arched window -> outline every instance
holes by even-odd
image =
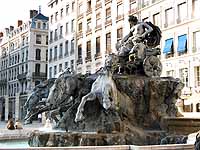
[[[43,23],[43,29],[46,29],[46,23]]]
[[[41,28],[41,24],[42,23],[38,22],[37,27],[39,30]]]
[[[36,60],[41,60],[41,50],[40,49],[36,49]]]

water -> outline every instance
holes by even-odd
[[[28,141],[26,140],[6,140],[4,141],[0,141],[0,148],[28,148],[31,146],[28,145]]]

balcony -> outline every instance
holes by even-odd
[[[149,5],[149,1],[148,1],[144,3],[142,3],[141,7],[143,8]]]
[[[107,26],[112,25],[112,19],[106,19],[105,26]]]
[[[54,61],[58,60],[57,59],[57,55],[55,58],[54,56]]]
[[[90,7],[86,12],[87,16],[88,15],[92,13],[92,9]]]
[[[92,33],[92,29],[87,29],[86,34],[87,35],[91,34]]]
[[[96,4],[95,8],[98,9],[102,7],[102,3],[100,2],[96,3]]]
[[[168,23],[165,23],[164,26],[164,28],[167,28],[168,27]]]
[[[59,59],[63,58],[63,55],[59,55]]]
[[[0,85],[6,85],[7,83],[7,79],[4,79],[0,80]]]
[[[49,59],[49,63],[50,62],[53,60],[51,56]]]
[[[113,1],[111,0],[105,0],[105,4],[111,3]]]
[[[124,19],[124,15],[122,14],[123,15],[118,15],[116,18],[117,21],[123,20]]]
[[[77,34],[77,38],[79,39],[83,37],[83,32],[81,31],[80,30]]]
[[[129,10],[129,14],[135,14],[136,13],[138,9],[137,8]]]
[[[101,53],[96,53],[94,57],[95,57],[95,60],[100,59],[102,58]]]
[[[56,36],[55,38],[54,36],[54,41],[57,41],[58,40],[58,36]]]
[[[21,73],[23,74],[19,74],[18,73],[17,78],[19,81],[26,80],[26,77],[27,73]]]
[[[83,63],[83,62],[82,58],[78,58],[77,63],[77,65],[79,65]]]
[[[33,72],[32,74],[32,78],[35,79],[47,79],[47,74],[46,73],[38,72]]]
[[[101,30],[102,29],[102,25],[100,24],[99,26],[98,24],[95,28],[96,32],[98,30]]]
[[[78,15],[78,20],[82,19],[83,17],[83,13],[82,13]]]
[[[62,39],[63,37],[63,35],[61,33],[59,36],[59,39]]]
[[[92,61],[91,56],[87,56],[85,59],[86,64],[87,62],[91,62]]]
[[[117,0],[117,4],[122,3],[124,1],[122,0]]]

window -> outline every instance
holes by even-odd
[[[82,14],[84,9],[83,10],[83,5],[81,3],[79,6],[79,9],[78,12],[80,16]]]
[[[75,23],[74,18],[71,22],[71,32],[74,32],[74,21]]]
[[[58,40],[58,34],[57,31],[58,33],[57,29],[55,29],[54,38],[55,41]]]
[[[91,41],[88,41],[87,44],[87,54],[86,55],[87,59],[89,59],[90,61],[91,57]]]
[[[40,49],[36,49],[36,60],[41,60],[41,50]]]
[[[111,33],[107,33],[106,36],[106,52],[107,54],[111,53]]]
[[[170,25],[174,24],[174,12],[172,8],[168,8],[170,9],[165,10],[165,26],[166,28],[169,24]]]
[[[82,45],[80,45],[82,44],[78,45],[78,59],[81,59],[82,57]]]
[[[192,8],[193,12],[191,13],[193,13],[193,17],[200,17],[200,8],[199,10],[200,6],[200,0],[193,0],[192,3],[193,7],[192,5],[193,9]]]
[[[179,4],[178,7],[178,16],[177,23],[179,23],[183,21],[187,18],[187,7],[186,2]]]
[[[46,23],[43,23],[43,30],[47,29],[46,28]]]
[[[55,46],[54,49],[54,60],[57,60],[57,46]]]
[[[46,36],[46,45],[48,45],[48,36]]]
[[[50,43],[52,43],[53,39],[53,31],[51,31],[50,34]]]
[[[50,49],[49,56],[49,61],[53,60],[52,59],[52,49]]]
[[[179,76],[181,81],[183,82],[186,87],[188,87],[188,68],[183,68],[179,70]]]
[[[69,5],[66,5],[66,15],[70,14],[69,13]]]
[[[71,71],[74,71],[74,60],[71,60]]]
[[[111,7],[110,7],[106,9],[106,21],[107,21],[111,19]]]
[[[39,21],[37,24],[37,28],[40,29],[41,27],[41,23]]]
[[[66,35],[69,31],[68,30],[68,23],[66,23]]]
[[[63,26],[60,26],[60,38],[64,37],[63,36]]]
[[[130,5],[130,9],[129,13],[131,14],[135,12],[136,12],[137,8],[137,4],[136,1],[134,1],[132,2],[131,0]]]
[[[124,12],[123,14],[123,5],[121,4],[117,6],[117,17],[119,17],[123,16]]]
[[[40,64],[35,64],[35,72],[36,74],[40,74]]]
[[[82,30],[82,22],[78,24],[78,31],[81,32]]]
[[[195,74],[195,85],[196,87],[200,86],[200,66],[198,66],[194,68]]]
[[[60,12],[60,18],[64,17],[63,16],[63,7]]]
[[[54,66],[54,77],[57,73],[57,66]]]
[[[74,12],[75,6],[75,2],[72,2],[72,12]]]
[[[70,53],[71,55],[74,54],[74,39],[72,39],[71,42],[71,52]]]
[[[142,7],[145,7],[149,5],[149,0],[142,0]]]
[[[36,44],[41,44],[41,35],[36,34]]]
[[[60,58],[64,57],[63,56],[63,44],[61,42],[60,46],[59,57]]]
[[[164,47],[163,52],[166,56],[166,58],[173,57],[174,51],[173,42],[173,38],[171,38],[166,40],[165,39],[165,43]]]
[[[170,77],[168,76],[173,77],[175,76],[174,70],[168,70],[170,71],[166,71],[166,76]]]
[[[96,16],[96,26],[97,28],[101,26],[101,16],[99,12]]]
[[[91,11],[91,0],[88,0],[87,3],[87,11]]]
[[[60,72],[64,71],[62,69],[62,64],[59,64],[59,72]]]
[[[68,62],[65,62],[65,69],[68,68]]]
[[[123,30],[124,29],[121,28],[117,29],[117,42],[118,42],[122,39],[123,35]]]
[[[153,22],[156,26],[160,26],[160,13],[157,13],[153,15]]]
[[[178,46],[177,51],[179,56],[183,54],[187,53],[187,35],[186,34],[178,36]]]
[[[46,61],[48,61],[48,49],[46,49]]]
[[[51,25],[53,22],[53,15],[51,15]]]
[[[87,31],[91,31],[91,18],[90,18],[88,19],[87,20]]]
[[[99,56],[100,54],[100,37],[97,37],[96,40],[96,56]]]
[[[69,53],[68,50],[69,45],[68,42],[69,44],[68,40],[65,42],[65,56],[68,56]]]
[[[193,36],[194,34],[193,47],[193,52],[200,52],[200,41],[199,43],[200,35],[200,31],[196,31],[198,32],[194,32]]]
[[[55,15],[55,21],[57,21],[58,17],[58,12],[56,12]]]

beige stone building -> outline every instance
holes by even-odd
[[[69,65],[71,60],[73,60],[73,66],[76,72],[84,74],[88,72],[93,73],[95,72],[104,65],[106,55],[113,52],[116,52],[115,45],[123,37],[130,32],[129,31],[128,16],[131,14],[136,15],[139,19],[139,21],[150,21],[160,27],[162,31],[162,38],[160,46],[161,50],[161,56],[160,56],[163,66],[162,76],[171,76],[181,79],[185,85],[186,89],[192,89],[199,88],[200,84],[200,45],[198,41],[200,38],[200,0],[78,0],[72,1],[52,0],[49,4],[52,8],[51,18],[55,19],[55,16],[61,16],[63,10],[64,14],[68,9],[64,7],[69,5],[70,15],[71,16],[65,15],[63,19],[59,19],[50,25],[50,30],[55,31],[56,27],[59,31],[58,25],[63,25],[63,30],[67,28],[67,23],[71,24],[73,19],[75,23],[75,31],[69,34],[70,36],[64,36],[64,41],[74,39],[74,49],[70,46],[67,48],[74,50],[74,55],[58,60],[54,61],[50,61],[49,76],[51,78],[50,74],[55,74],[60,71],[65,63]],[[53,42],[48,49],[55,52],[55,45],[59,46],[59,42]],[[196,106],[195,111],[200,111],[199,106]],[[76,8],[74,13],[72,10],[74,6]],[[61,68],[57,71],[54,71],[59,68]]]
[[[76,1],[74,0],[51,0],[48,4],[49,10],[50,8],[49,25],[49,44],[48,48],[49,52],[48,57],[49,55],[48,62],[48,78],[52,78],[56,76],[56,74],[57,74],[66,68],[70,68],[71,71],[74,71],[76,66],[75,58],[76,38]]]
[[[25,114],[24,113],[23,106],[26,101],[29,94],[37,84],[47,79],[47,65],[48,43],[48,18],[40,13],[36,10],[30,10],[30,19],[25,22],[17,21],[17,27],[11,26],[0,33],[0,95],[0,109],[1,119],[6,120],[10,117],[16,119],[23,119]]]

